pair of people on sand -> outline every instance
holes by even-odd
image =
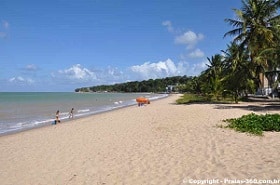
[[[54,124],[60,123],[59,114],[60,113],[58,109],[56,113],[56,118],[54,122]],[[69,119],[72,118],[74,118],[74,108],[72,108],[69,113]]]

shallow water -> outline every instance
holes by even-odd
[[[48,124],[51,124],[54,120],[56,111],[60,110],[60,119],[62,120],[68,119],[71,108],[74,108],[74,117],[76,118],[94,114],[136,104],[135,99],[137,97],[142,96],[152,99],[150,100],[161,98],[167,95],[160,94],[116,93],[74,93],[68,92],[64,93],[60,92],[36,92],[38,93],[30,92],[0,92],[0,134],[18,131]]]

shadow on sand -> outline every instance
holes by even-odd
[[[216,107],[216,109],[241,109],[253,111],[257,112],[268,111],[280,111],[280,103],[278,104],[274,104],[266,103],[268,104],[264,103],[266,104],[260,103],[256,103],[258,104],[250,105],[242,105],[238,106],[238,105],[233,106],[227,105],[221,105],[217,104]]]
[[[242,102],[238,104],[232,103],[228,103],[210,102],[196,102],[184,104],[180,104],[180,105],[186,105],[199,104],[204,105],[202,104],[209,105],[215,105],[215,109],[240,109],[252,111],[256,112],[273,111],[280,111],[280,101],[273,101],[269,100],[267,101],[258,101]],[[179,105],[179,104],[173,103],[170,104],[175,105]]]

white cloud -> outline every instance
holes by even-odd
[[[52,77],[54,82],[56,83],[63,84],[79,84],[79,86],[104,85],[108,84],[121,83],[125,81],[128,74],[123,72],[124,71],[120,70],[116,67],[108,66],[107,68],[97,69],[88,69],[80,64],[76,64],[64,70],[60,70],[51,73],[51,77]]]
[[[58,73],[64,77],[68,79],[80,81],[89,81],[93,80],[97,78],[95,73],[86,68],[82,67],[80,64],[76,64],[69,68],[64,70],[59,70]]]
[[[206,60],[203,60],[202,62],[194,64],[192,67],[192,71],[194,71],[194,74],[197,75],[198,75],[203,71],[207,69],[207,65],[206,64],[210,63]]]
[[[30,64],[26,66],[25,67],[24,69],[28,71],[36,71],[38,69],[36,65],[32,64]]]
[[[197,48],[196,50],[196,46],[197,44],[204,39],[204,35],[200,33],[196,33],[190,30],[188,31],[183,31],[173,27],[172,22],[168,20],[163,22],[162,21],[162,25],[167,27],[168,31],[175,35],[175,36],[174,40],[175,44],[180,44],[185,46],[188,50],[188,54],[181,54],[179,57],[181,61],[177,64],[177,66],[173,63],[177,69],[177,73],[174,74],[177,75],[182,75],[195,76],[200,74],[205,68],[205,62],[200,63],[188,62],[187,61],[188,58],[201,58],[205,56],[204,52]],[[142,66],[143,69],[146,66]],[[142,74],[146,74],[143,71]]]
[[[191,31],[189,31],[185,32],[185,33],[181,35],[176,37],[175,39],[175,43],[178,44],[182,44],[187,46],[187,49],[192,49],[198,42],[199,41],[203,39],[204,37],[204,35],[202,34],[197,34]]]
[[[144,80],[162,78],[174,76],[181,76],[185,75],[190,76],[194,76],[199,75],[202,71],[206,69],[207,60],[205,60],[200,63],[190,63],[185,60],[179,61],[181,62],[176,63],[170,59],[156,62],[146,62],[142,64],[138,65],[130,66],[124,73],[116,68],[110,67],[110,70],[104,70],[102,76],[98,73],[98,78],[101,83],[107,82],[107,84],[120,83],[128,81],[133,81],[137,80],[140,81]]]
[[[79,83],[82,87],[84,83],[85,84],[94,85],[109,84],[122,83],[126,81],[143,80],[160,78],[164,78],[169,76],[184,75],[186,70],[184,69],[185,65],[176,65],[170,58],[164,61],[160,61],[152,63],[150,62],[146,62],[142,64],[129,67],[123,71],[115,67],[109,66],[103,69],[93,71],[83,67],[79,64],[74,65],[68,69],[60,70],[56,73],[53,73],[52,76],[57,82],[64,83]]]
[[[142,80],[147,79],[152,79],[168,77],[169,76],[183,75],[185,74],[181,74],[181,70],[179,70],[179,69],[171,59],[167,59],[166,61],[160,61],[155,63],[145,62],[145,63],[141,65],[137,65],[130,67],[131,75],[135,75]]]
[[[107,73],[112,77],[118,77],[123,75],[123,72],[119,70],[117,69],[119,68],[109,66],[106,70],[106,74]]]
[[[13,77],[8,80],[10,83],[20,84],[24,85],[25,84],[30,85],[34,83],[34,80],[30,78],[24,78],[20,76],[16,77]]]
[[[197,49],[195,50],[191,52],[190,52],[188,56],[192,58],[200,58],[204,57],[204,52],[203,52],[199,49]]]
[[[167,21],[169,20],[162,22],[162,25],[167,27],[167,29],[169,32],[173,32],[174,30],[173,26],[172,25],[171,21]]]
[[[111,84],[122,83],[130,81],[140,81],[144,80],[162,78],[174,76],[184,76],[182,75],[193,76],[198,75],[204,67],[205,69],[205,64],[192,64],[185,61],[187,60],[183,60],[177,63],[169,59],[161,61],[153,62],[145,62],[142,64],[131,66],[123,70],[119,69],[116,67],[109,66],[105,68],[97,70],[90,70],[86,68],[81,66],[80,64],[76,64],[66,69],[57,71],[58,72],[51,74],[54,79],[52,82],[70,86],[76,83],[76,87],[103,85]]]
[[[109,66],[103,70],[100,70],[96,72],[97,80],[99,84],[108,84],[121,83],[125,81],[128,73],[124,72],[116,67]]]

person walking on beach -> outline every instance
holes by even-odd
[[[74,109],[73,107],[69,113],[69,119],[72,118],[74,118]]]
[[[59,110],[57,110],[56,115],[56,121],[55,119],[56,124],[59,123],[60,123],[59,114]]]

